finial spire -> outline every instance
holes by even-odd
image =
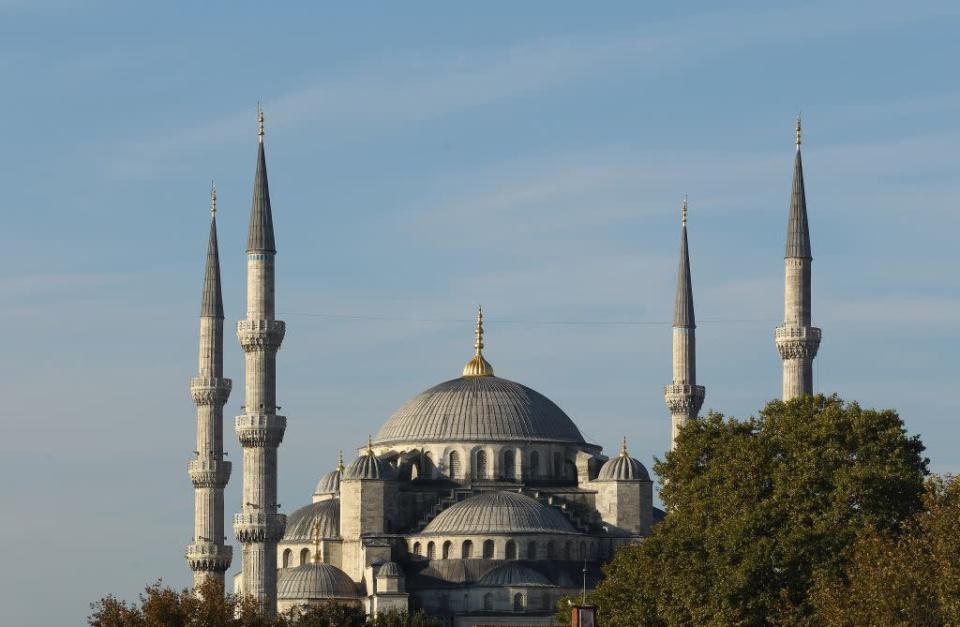
[[[211,181],[211,186],[210,207],[211,217],[215,217],[217,209],[217,192],[215,182]]]
[[[264,123],[265,119],[264,112],[259,102],[258,101],[257,107],[258,117],[257,115],[258,125],[258,134],[259,142],[263,144],[263,139],[265,131],[264,127]]]
[[[337,471],[342,474],[344,472],[345,468],[343,456],[343,452],[344,451],[340,450],[338,456],[338,462],[336,468]]]
[[[801,143],[801,114],[797,114],[795,129],[796,133],[796,146],[799,151]]]
[[[684,228],[687,226],[688,204],[688,199],[686,194],[684,194],[682,205],[682,225]]]
[[[317,516],[312,527],[312,532],[314,547],[313,563],[317,564],[321,563],[321,553],[320,549],[322,529],[320,516]]]
[[[484,334],[482,306],[478,305],[477,312],[475,332],[475,355],[465,366],[463,372],[463,376],[468,377],[493,376],[494,372],[492,367],[483,356],[483,350],[484,346],[483,337]]]
[[[626,436],[623,436],[622,441],[620,455],[625,457],[628,456],[627,444],[627,440]]]
[[[372,435],[368,434],[367,454],[372,456],[374,453],[372,446]]]

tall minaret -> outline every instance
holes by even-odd
[[[673,449],[679,429],[690,420],[696,419],[705,397],[705,387],[696,384],[696,368],[695,319],[687,235],[687,201],[685,196],[682,208],[682,222],[679,264],[672,335],[673,383],[665,387],[665,402],[671,413],[672,432],[671,439],[671,450]]]
[[[775,338],[777,348],[783,362],[783,380],[782,395],[784,401],[813,393],[813,364],[821,339],[821,329],[811,326],[811,268],[812,260],[805,197],[801,155],[801,122],[798,116],[796,123],[796,150],[785,254],[785,304],[784,323],[776,329]]]
[[[231,472],[231,462],[223,460],[223,409],[231,390],[231,380],[223,377],[223,334],[224,314],[221,290],[216,221],[216,190],[214,186],[211,190],[211,219],[200,316],[199,353],[199,375],[191,380],[190,389],[197,411],[196,457],[188,462],[188,472],[195,489],[195,521],[193,542],[186,549],[186,559],[194,574],[194,588],[198,587],[208,578],[216,579],[223,586],[225,572],[232,562],[232,547],[224,544],[224,490]]]
[[[286,417],[277,415],[276,392],[276,355],[285,334],[285,324],[275,319],[275,244],[263,141],[264,133],[264,115],[258,107],[259,145],[247,248],[247,318],[237,323],[237,335],[245,354],[245,413],[236,418],[235,429],[243,449],[243,473],[242,512],[234,516],[234,528],[237,540],[243,545],[242,592],[256,598],[268,614],[276,613],[276,583],[277,579],[276,544],[282,537],[287,518],[277,512],[277,450],[286,428]]]

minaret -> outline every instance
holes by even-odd
[[[286,428],[286,417],[276,414],[276,354],[286,333],[284,323],[275,319],[275,245],[263,141],[264,133],[264,114],[258,107],[259,145],[247,248],[247,317],[237,323],[237,336],[245,354],[245,413],[236,418],[235,429],[243,449],[243,473],[242,512],[234,516],[234,528],[237,539],[243,546],[242,593],[255,597],[270,616],[276,612],[277,555],[276,544],[282,537],[287,518],[277,512],[277,450]]]
[[[186,548],[186,559],[194,574],[194,587],[198,588],[209,577],[224,585],[224,574],[232,562],[232,547],[224,544],[224,490],[231,472],[231,462],[223,460],[223,409],[231,390],[231,380],[223,377],[223,334],[224,314],[221,290],[216,221],[216,190],[214,186],[211,190],[211,219],[200,316],[199,353],[199,368],[197,377],[191,380],[190,389],[197,411],[196,457],[188,462],[188,472],[195,490],[195,519],[193,543]]]
[[[687,235],[687,201],[685,196],[682,208],[682,222],[679,264],[672,335],[673,383],[665,387],[665,402],[671,413],[672,434],[671,439],[671,450],[673,450],[679,429],[689,421],[696,418],[705,398],[705,387],[696,384],[696,368],[695,319]]]
[[[796,150],[785,254],[785,304],[784,323],[776,329],[775,338],[777,348],[783,362],[783,380],[782,395],[784,401],[813,393],[813,364],[821,339],[821,329],[811,326],[811,268],[812,260],[805,197],[801,155],[801,122],[798,116],[796,123]]]

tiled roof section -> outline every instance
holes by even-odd
[[[294,601],[305,600],[356,598],[360,597],[356,584],[342,571],[334,566],[324,563],[312,563],[293,568],[281,569],[277,581],[277,599]]]
[[[685,224],[682,228],[679,265],[675,300],[674,327],[680,327],[695,328],[695,321],[691,274],[688,250],[687,228]]]
[[[224,318],[224,313],[222,297],[216,221],[215,215],[211,220],[205,269],[200,317]]]
[[[375,445],[395,442],[501,441],[551,441],[583,443],[583,438],[573,421],[554,403],[539,393],[518,383],[493,376],[483,377],[463,377],[442,383],[423,392],[407,403],[386,422],[374,440]]]
[[[640,461],[627,455],[621,455],[607,461],[601,468],[598,475],[597,480],[604,481],[650,481],[650,477],[648,471]]]
[[[801,153],[798,145],[796,153],[792,189],[785,254],[785,258],[812,258],[806,205]]]
[[[463,535],[467,534],[570,533],[575,532],[571,524],[561,512],[530,497],[518,493],[502,491],[493,491],[479,494],[453,505],[442,512],[424,528],[423,533],[428,534]]]
[[[300,508],[288,515],[287,524],[282,541],[288,543],[312,543],[314,539],[314,526],[319,519],[320,523],[320,532],[321,538],[340,538],[340,500],[336,498],[310,504]]]
[[[554,587],[554,585],[546,576],[531,568],[515,562],[510,562],[489,572],[478,581],[478,586],[504,587],[511,586]]]
[[[248,237],[247,253],[256,252],[276,252],[266,164],[264,146],[262,141],[259,145]]]

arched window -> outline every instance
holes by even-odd
[[[431,560],[435,558],[435,543],[432,541],[430,541],[427,546],[427,559]]]
[[[482,555],[484,559],[493,559],[494,555],[494,541],[489,539],[483,542],[483,553]]]
[[[552,540],[547,543],[546,552],[546,559],[550,560],[555,559],[555,545]]]
[[[517,559],[517,548],[515,542],[512,540],[508,540],[505,547],[505,555],[506,559]]]
[[[529,466],[528,477],[535,478],[539,477],[540,471],[540,459],[538,451],[534,451],[530,453]]]
[[[459,478],[461,470],[459,454],[455,451],[451,451],[449,454],[449,478]]]
[[[492,593],[486,593],[483,597],[483,609],[486,611],[493,611],[493,597]]]
[[[515,455],[513,450],[508,450],[504,452],[503,459],[503,470],[502,474],[504,478],[511,480],[515,478],[516,474],[515,469]]]
[[[527,559],[535,560],[537,557],[537,546],[536,542],[531,540],[527,545]]]
[[[424,454],[424,465],[423,470],[424,474],[424,478],[431,479],[435,477],[435,468],[432,456],[432,453],[428,452]]]
[[[542,609],[547,610],[553,609],[552,606],[552,599],[550,593],[545,591],[542,595],[541,601]]]
[[[412,481],[418,479],[420,475],[419,465],[418,461],[411,464],[410,471],[410,480]]]
[[[573,541],[566,541],[564,549],[564,554],[562,558],[567,560],[571,560],[575,559],[573,553]]]
[[[288,548],[288,549],[284,550],[282,558],[282,567],[287,569],[290,565],[290,559],[292,554],[292,550]]]
[[[421,554],[421,543],[419,542],[415,542],[413,546],[413,552],[416,556]]]
[[[299,565],[306,565],[309,561],[309,557],[310,553],[309,549],[305,548],[300,551]]]
[[[450,559],[450,551],[452,543],[449,541],[445,541],[442,546],[442,559]]]
[[[486,479],[488,475],[487,472],[487,458],[486,451],[480,450],[476,452],[475,478],[480,479]]]
[[[587,546],[585,542],[581,540],[579,547],[579,552],[578,559],[583,560],[587,559],[588,555],[587,554]]]
[[[572,462],[568,460],[564,464],[564,479],[571,481],[577,481],[577,472],[576,465]]]
[[[564,472],[563,467],[563,458],[561,453],[555,451],[553,458],[553,468],[552,479],[558,479],[562,477]]]
[[[513,598],[513,610],[516,612],[520,612],[524,610],[524,601],[522,593],[516,593]]]
[[[472,557],[472,541],[466,539],[462,544],[462,548],[461,555],[463,559],[468,559]]]

